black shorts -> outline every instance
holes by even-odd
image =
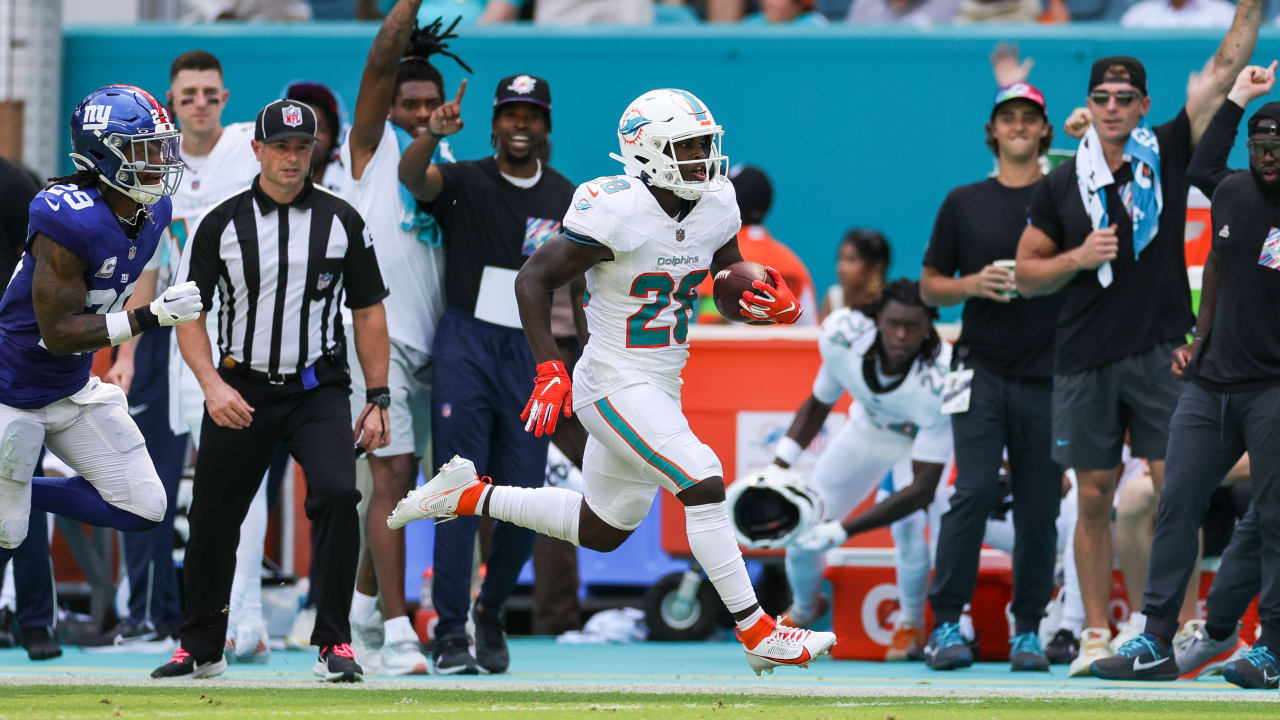
[[[1080,470],[1097,470],[1114,468],[1120,464],[1125,431],[1129,432],[1134,456],[1152,460],[1164,460],[1168,442],[1169,424],[1183,385],[1171,374],[1171,359],[1175,343],[1165,342],[1147,350],[1072,375],[1055,375],[1053,387],[1053,459],[1064,466]]]

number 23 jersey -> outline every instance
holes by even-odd
[[[586,406],[620,388],[637,383],[653,383],[678,400],[682,382],[680,375],[688,355],[687,337],[698,284],[708,276],[713,255],[739,232],[741,221],[732,184],[717,192],[704,193],[682,221],[668,216],[641,179],[620,176],[598,178],[578,186],[563,222],[564,235],[571,241],[608,247],[614,260],[599,262],[587,271],[585,310],[591,337],[574,372],[574,409]]]

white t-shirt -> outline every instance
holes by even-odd
[[[913,363],[905,378],[899,383],[880,391],[873,390],[867,382],[868,363],[876,364],[872,348],[878,333],[874,321],[854,310],[843,308],[831,313],[823,322],[819,343],[823,363],[814,382],[813,395],[823,403],[834,404],[846,390],[855,401],[850,411],[851,415],[861,415],[875,425],[913,438],[912,460],[944,464],[953,454],[950,417],[940,413],[944,380],[951,363],[951,346],[943,341],[937,356],[931,360],[919,359]],[[879,373],[878,367],[869,367],[872,372]]]
[[[1120,23],[1123,27],[1171,29],[1178,28],[1227,28],[1232,24],[1236,6],[1225,0],[1190,0],[1181,9],[1175,9],[1168,0],[1141,0],[1129,8],[1121,17]]]
[[[214,147],[206,156],[196,158],[183,154],[182,159],[186,165],[177,191],[172,199],[173,213],[168,232],[161,250],[162,255],[157,282],[157,293],[168,287],[177,275],[183,249],[202,216],[223,200],[245,189],[260,171],[260,165],[252,148],[254,124],[246,122],[225,126]],[[176,435],[188,432],[187,419],[182,415],[183,393],[201,393],[194,374],[182,358],[174,332],[171,340],[168,378],[169,382],[169,418],[171,429]],[[207,314],[206,326],[215,356],[217,352],[217,300],[215,294],[214,305]]]
[[[443,310],[443,248],[420,241],[416,231],[403,229],[402,222],[412,210],[403,203],[398,173],[401,152],[394,128],[388,120],[372,157],[358,181],[351,177],[351,150],[349,138],[340,147],[340,164],[347,169],[348,186],[344,196],[364,218],[373,238],[380,271],[390,295],[383,303],[386,312],[388,331],[391,338],[423,353],[430,353],[435,330]],[[445,160],[452,161],[452,153],[443,141],[438,149]]]
[[[614,261],[597,263],[585,273],[589,299],[584,307],[591,337],[574,372],[574,409],[581,408],[620,388],[642,382],[652,383],[679,399],[682,381],[680,375],[688,355],[688,330],[698,284],[708,276],[713,254],[738,233],[741,221],[732,184],[717,192],[705,193],[682,222],[668,215],[643,183],[634,177],[601,177],[578,186],[562,225],[570,239],[602,244],[613,251]]]

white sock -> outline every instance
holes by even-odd
[[[755,604],[757,600],[731,524],[726,501],[716,503],[685,507],[687,536],[692,554],[701,566],[727,608],[732,613],[743,611]]]
[[[572,491],[554,487],[526,488],[506,486],[491,486],[488,493],[488,515],[543,534],[579,545],[579,525],[583,495]],[[483,495],[476,508],[484,508]]]
[[[354,589],[349,614],[349,619],[352,624],[363,626],[376,609],[377,596],[366,595]]]
[[[756,622],[766,616],[762,608],[757,607],[757,609],[748,617],[736,622],[737,627],[741,630],[745,630],[753,626]]]
[[[1129,618],[1129,623],[1136,623],[1139,627],[1144,629],[1139,632],[1145,632],[1145,625],[1146,621],[1145,616],[1141,611],[1131,611]]]
[[[395,618],[389,619],[384,622],[384,637],[386,642],[400,642],[406,640],[412,640],[416,641],[418,637],[407,616],[401,616]]]
[[[928,545],[924,533],[926,519],[923,513],[917,511],[891,524],[890,529],[894,544],[894,556],[900,606],[898,625],[909,625],[915,627],[923,627],[930,572]]]

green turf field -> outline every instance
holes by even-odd
[[[150,687],[35,685],[0,688],[0,720],[30,720],[34,718],[202,718],[297,717],[356,718],[394,716],[470,718],[525,718],[598,717],[672,720],[745,717],[781,720],[820,718],[855,718],[860,720],[999,719],[1053,718],[1057,720],[1128,717],[1158,718],[1162,720],[1257,717],[1275,708],[1270,703],[1092,699],[1070,700],[1038,700],[1028,699],[758,696],[699,694],[657,694],[474,691],[466,690],[394,690],[325,686],[291,689],[220,688],[213,684],[199,684],[188,687]]]

